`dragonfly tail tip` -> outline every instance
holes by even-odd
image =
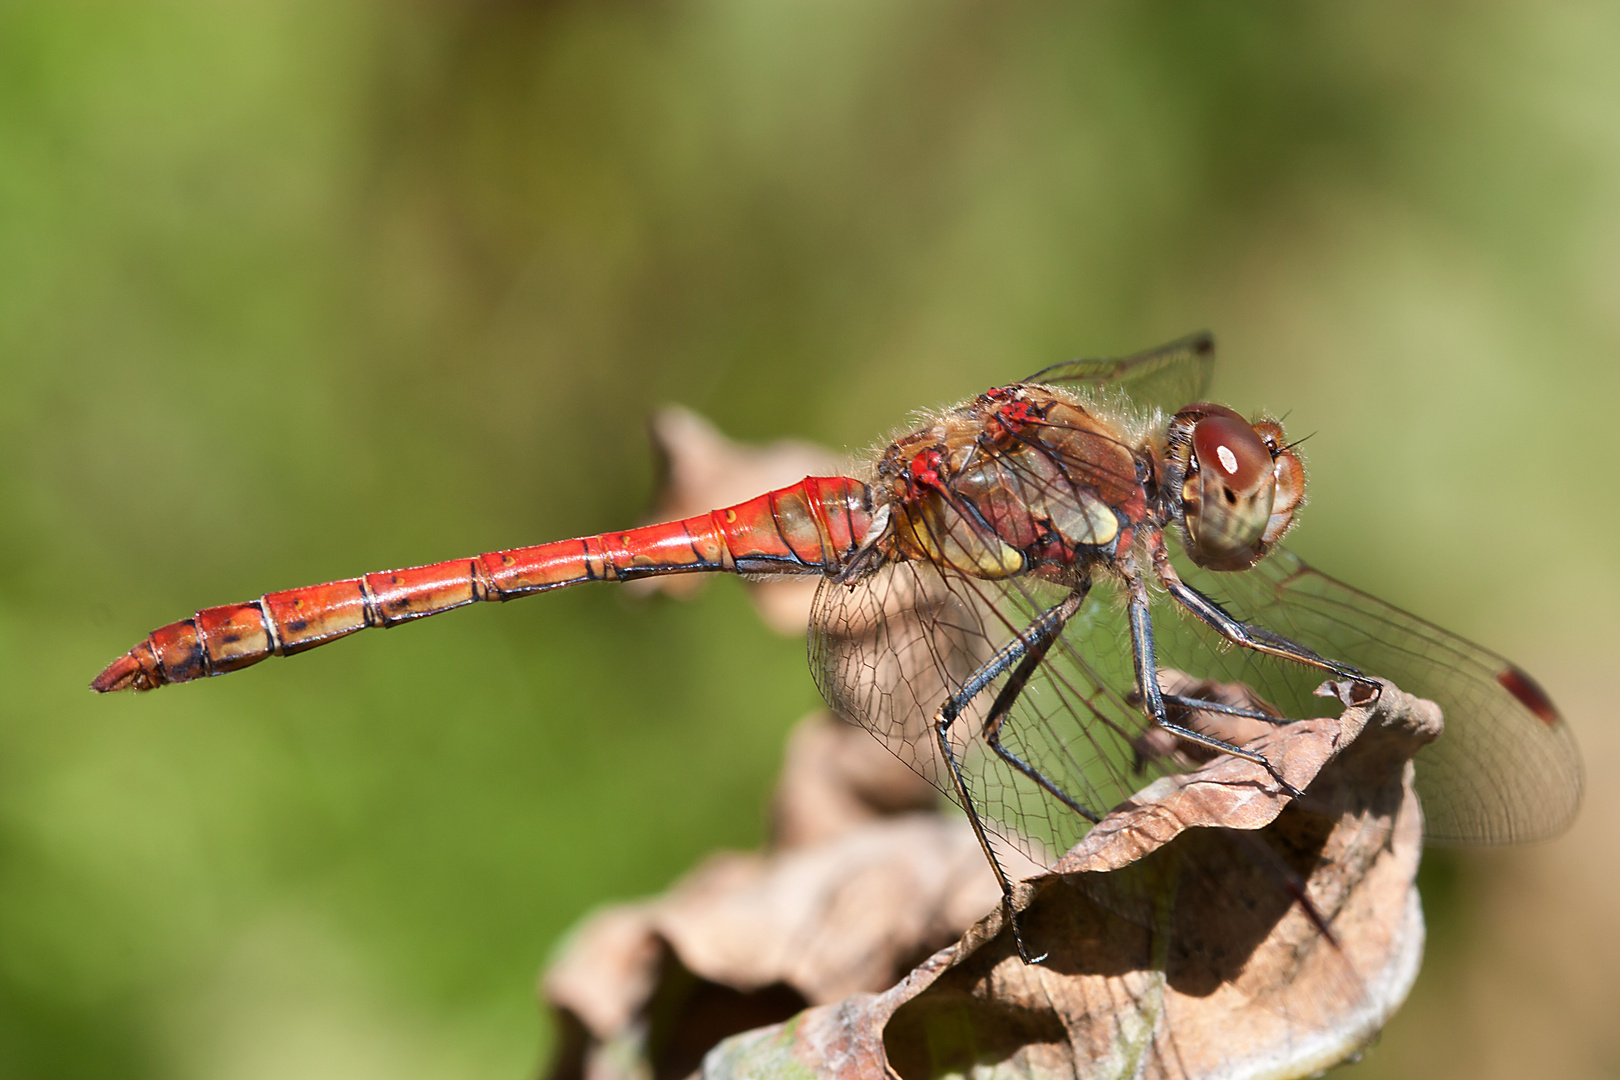
[[[98,693],[106,693],[124,690],[142,690],[151,688],[151,684],[142,665],[133,655],[126,653],[111,663],[91,682],[90,689]]]

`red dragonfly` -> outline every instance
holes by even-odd
[[[863,725],[964,808],[1010,904],[1011,888],[988,831],[1010,839],[1047,863],[1153,774],[1184,770],[1198,754],[1229,753],[1261,763],[1285,792],[1295,794],[1262,756],[1205,733],[1193,718],[1226,713],[1271,722],[1321,713],[1312,691],[1325,675],[1364,682],[1377,675],[1442,706],[1447,732],[1415,761],[1429,839],[1493,844],[1549,837],[1568,826],[1581,800],[1582,764],[1568,725],[1534,679],[1503,658],[1317,572],[1280,544],[1304,498],[1305,467],[1275,419],[1251,420],[1204,400],[1214,359],[1213,338],[1203,333],[1125,359],[1064,362],[950,408],[886,448],[860,477],[812,477],[732,507],[676,521],[267,594],[254,601],[210,608],[156,630],[93,680],[95,691],[143,690],[237,670],[273,655],[291,655],[369,627],[387,627],[484,600],[505,600],[590,581],[697,572],[821,575],[810,627],[810,660],[821,692],[840,714]],[[1241,684],[1270,709],[1222,703],[1201,679]]]

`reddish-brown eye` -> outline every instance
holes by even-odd
[[[1236,416],[1212,415],[1198,421],[1192,431],[1192,444],[1201,470],[1217,477],[1237,495],[1255,491],[1264,477],[1271,472],[1273,463],[1270,451],[1251,426]]]
[[[1243,421],[1242,415],[1234,410],[1226,406],[1208,402],[1196,402],[1188,405],[1179,410],[1179,415],[1192,415],[1201,418],[1216,416],[1228,417],[1234,420]]]

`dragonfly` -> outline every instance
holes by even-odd
[[[1049,865],[1106,813],[1148,781],[1225,753],[1261,764],[1284,795],[1297,796],[1262,755],[1212,733],[1209,717],[1279,723],[1319,714],[1321,681],[1385,679],[1442,707],[1447,731],[1414,761],[1429,841],[1494,845],[1551,837],[1570,824],[1582,799],[1582,761],[1567,722],[1538,683],[1511,661],[1316,571],[1282,544],[1306,498],[1304,460],[1273,417],[1251,419],[1206,399],[1216,356],[1212,335],[1200,333],[1125,358],[1065,361],[936,413],[846,476],[813,476],[733,506],[674,521],[268,593],[252,601],[213,607],[157,629],[95,677],[94,691],[143,690],[233,672],[271,656],[290,656],[370,627],[390,627],[479,602],[511,599],[579,584],[688,573],[820,576],[809,627],[810,665],[821,693],[841,716],[865,727],[964,810],[1000,886],[1021,958],[1038,963],[1022,939],[998,839]],[[1209,687],[1243,687],[1238,699]]]

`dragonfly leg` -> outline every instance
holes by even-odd
[[[1323,657],[1311,650],[1270,631],[1235,618],[1215,601],[1182,581],[1171,564],[1160,535],[1153,553],[1154,568],[1161,582],[1176,601],[1229,642],[1247,649],[1295,661],[1355,682],[1376,687],[1380,685],[1355,668]]]
[[[958,799],[1003,893],[1003,904],[1020,957],[1027,964],[1039,963],[1048,954],[1032,955],[1024,941],[1019,919],[1012,905],[1012,886],[992,847],[964,775],[949,742],[949,731],[966,707],[992,681],[1017,664],[1017,670],[995,700],[991,716],[999,730],[999,717],[1007,712],[1054,639],[1079,608],[1089,588],[1089,582],[1035,620],[977,670],[943,705],[934,719],[935,739],[952,776]],[[1096,818],[1031,769],[1014,759],[1015,763],[1065,802],[1095,822]],[[1007,756],[995,743],[997,752]]]
[[[1128,610],[1137,687],[1144,709],[1158,726],[1181,740],[1261,765],[1286,794],[1296,798],[1304,794],[1287,782],[1265,756],[1172,722],[1168,718],[1165,698],[1159,686],[1156,664],[1156,652],[1147,590],[1140,574],[1133,571],[1127,574],[1129,593]]]
[[[1093,823],[1100,821],[1100,816],[1074,799],[1058,785],[1004,746],[1000,739],[1005,721],[1012,707],[1057,637],[1054,630],[1034,644],[998,694],[989,714],[981,728],[981,732],[987,743],[998,755],[1080,816]]]
[[[1199,711],[1223,714],[1257,720],[1273,724],[1284,724],[1292,721],[1258,710],[1229,705],[1205,699],[1187,697],[1179,695],[1162,694],[1160,699],[1169,705],[1174,705],[1190,711]]]

